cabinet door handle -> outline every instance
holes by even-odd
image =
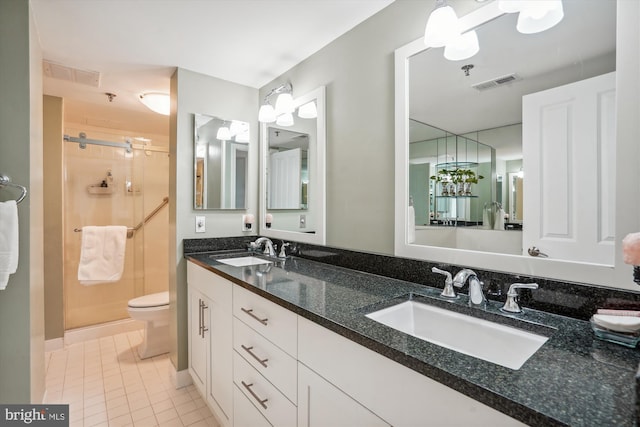
[[[207,310],[208,308],[208,307],[203,300],[202,305],[202,335],[204,339],[204,333],[209,330],[206,326],[204,310]]]
[[[254,346],[248,347],[241,345],[242,349],[246,351],[249,354],[264,367],[267,368],[268,366],[266,362],[268,361],[268,357],[267,359],[261,359],[252,351],[253,347]]]
[[[251,317],[264,325],[267,325],[268,319],[268,318],[261,319],[253,313],[253,309],[250,309],[242,308],[240,309]]]
[[[251,388],[253,385],[253,383],[249,384],[247,384],[243,381],[241,381],[242,384],[245,388],[253,397],[264,409],[268,409],[266,403],[269,399],[261,399]]]
[[[202,337],[203,337],[203,330],[202,332],[203,326],[202,324],[203,320],[203,308],[202,310],[203,304],[203,302],[200,298],[199,300],[199,336]]]

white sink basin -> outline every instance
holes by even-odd
[[[368,314],[367,317],[400,331],[440,346],[512,369],[517,370],[547,341],[548,337],[501,324],[455,312],[430,305],[412,301],[408,301]]]
[[[221,259],[217,259],[218,262],[229,265],[239,267],[250,266],[255,265],[266,264],[270,264],[273,262],[271,261],[260,258],[251,256],[246,256],[244,257],[231,258]]]

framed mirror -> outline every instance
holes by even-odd
[[[273,238],[319,244],[325,244],[325,153],[326,147],[325,110],[325,88],[322,86],[309,93],[294,99],[294,123],[289,126],[278,125],[277,123],[261,123],[261,161],[260,198],[261,202],[260,221],[260,234]],[[301,107],[310,105],[314,104],[318,115],[314,118],[300,118],[297,113]]]
[[[249,123],[235,120],[227,120],[212,116],[201,114],[194,114],[194,210],[244,210],[247,206],[247,196],[250,134]]]
[[[542,203],[527,203],[526,189],[537,186],[532,171],[541,171],[544,164],[549,169],[562,150],[542,161],[527,161],[523,154],[523,97],[610,73],[614,70],[615,95],[609,103],[616,106],[613,121],[617,121],[617,142],[621,132],[632,132],[629,122],[620,123],[621,111],[635,111],[631,99],[623,100],[627,91],[637,89],[637,81],[620,77],[620,69],[629,66],[615,49],[623,36],[627,43],[633,43],[633,34],[627,34],[632,25],[630,19],[622,23],[628,29],[622,30],[616,19],[623,16],[619,8],[631,7],[623,2],[602,2],[587,0],[564,0],[565,18],[559,25],[543,33],[527,35],[516,33],[516,14],[502,14],[495,2],[484,5],[459,20],[464,31],[475,29],[479,37],[480,53],[464,61],[449,61],[443,58],[442,49],[426,49],[423,40],[419,39],[396,50],[395,62],[396,94],[396,154],[395,253],[402,256],[551,278],[610,286],[629,287],[624,273],[627,269],[621,261],[620,241],[625,234],[636,230],[638,221],[630,218],[621,199],[635,206],[638,198],[628,198],[621,188],[628,188],[622,174],[608,174],[615,182],[605,185],[586,185],[591,191],[577,192],[568,198],[558,198],[553,202],[561,213],[562,204],[568,206],[568,231],[572,232],[577,210],[571,205],[578,193],[584,199],[606,196],[609,218],[600,222],[594,221],[589,227],[605,236],[603,244],[611,254],[610,261],[601,263],[571,260],[560,256],[545,259],[526,256],[527,243],[518,238],[516,253],[481,246],[504,239],[513,246],[515,236],[542,208]],[[492,200],[503,206],[505,223],[512,225],[510,230],[487,230],[482,227],[462,227],[453,232],[447,228],[447,239],[455,243],[423,244],[418,241],[419,225],[409,231],[409,201],[412,189],[419,185],[412,180],[411,167],[417,162],[411,157],[412,145],[428,139],[414,132],[415,124],[443,129],[449,134],[470,138],[493,148],[496,154],[496,172],[490,176],[490,188],[495,189]],[[616,158],[618,172],[622,162],[630,162],[620,153],[629,152],[629,146],[614,142],[607,153],[600,152],[598,157]],[[434,182],[423,179],[421,191],[434,192]],[[588,173],[575,170],[576,177],[587,178]],[[554,184],[560,189],[567,183],[559,181]],[[610,170],[597,166],[590,170]],[[549,44],[538,47],[547,38]],[[458,246],[467,240],[470,246]],[[573,41],[580,45],[565,43]]]

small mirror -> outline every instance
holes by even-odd
[[[261,175],[260,186],[262,205],[260,223],[260,234],[273,238],[288,239],[306,243],[325,244],[325,88],[321,87],[294,100],[293,124],[263,123],[261,127]],[[313,115],[299,114],[308,107],[318,113]]]
[[[247,193],[250,131],[248,122],[233,120],[225,120],[217,117],[200,114],[194,114],[194,210],[246,209],[247,201]]]

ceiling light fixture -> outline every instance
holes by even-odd
[[[156,92],[151,92],[149,93],[143,93],[139,95],[139,99],[146,107],[155,112],[164,115],[170,115],[170,98],[169,94],[162,93]]]
[[[424,41],[427,47],[435,47],[433,48],[443,47],[460,35],[458,18],[452,7],[447,4],[446,0],[436,0],[436,6],[430,14],[425,29]]]

